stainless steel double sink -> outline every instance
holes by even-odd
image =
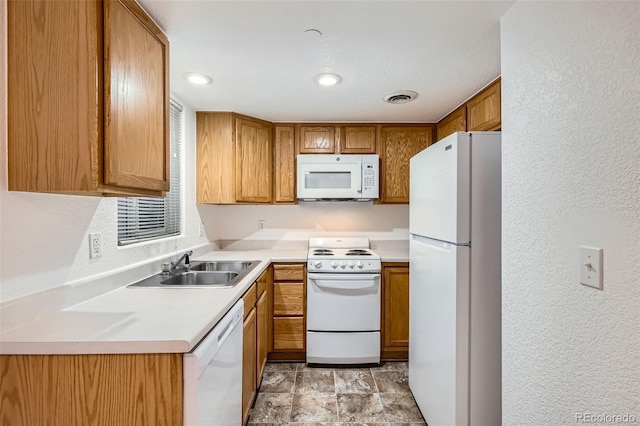
[[[235,286],[247,276],[260,262],[259,260],[253,261],[239,261],[232,260],[228,261],[191,261],[190,270],[182,269],[169,273],[160,273],[129,285],[128,287],[182,288],[214,287],[219,288],[230,288]]]

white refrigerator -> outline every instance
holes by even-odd
[[[457,132],[439,141],[410,159],[410,298],[409,385],[428,426],[495,426],[501,423],[501,132]]]

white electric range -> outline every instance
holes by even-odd
[[[381,286],[380,278],[381,264],[380,257],[369,249],[369,240],[365,238],[310,238],[307,265],[307,352],[306,361],[310,364],[380,364],[380,320]]]

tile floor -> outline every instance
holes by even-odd
[[[378,367],[366,368],[311,368],[302,363],[267,363],[256,401],[249,419],[249,426],[408,426],[427,426],[408,388],[408,368],[406,362],[387,362]]]

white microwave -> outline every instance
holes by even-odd
[[[326,155],[302,154],[297,156],[297,195],[298,199],[309,201],[322,200],[350,200],[367,201],[379,197],[379,155],[356,155],[352,154],[338,155]]]

